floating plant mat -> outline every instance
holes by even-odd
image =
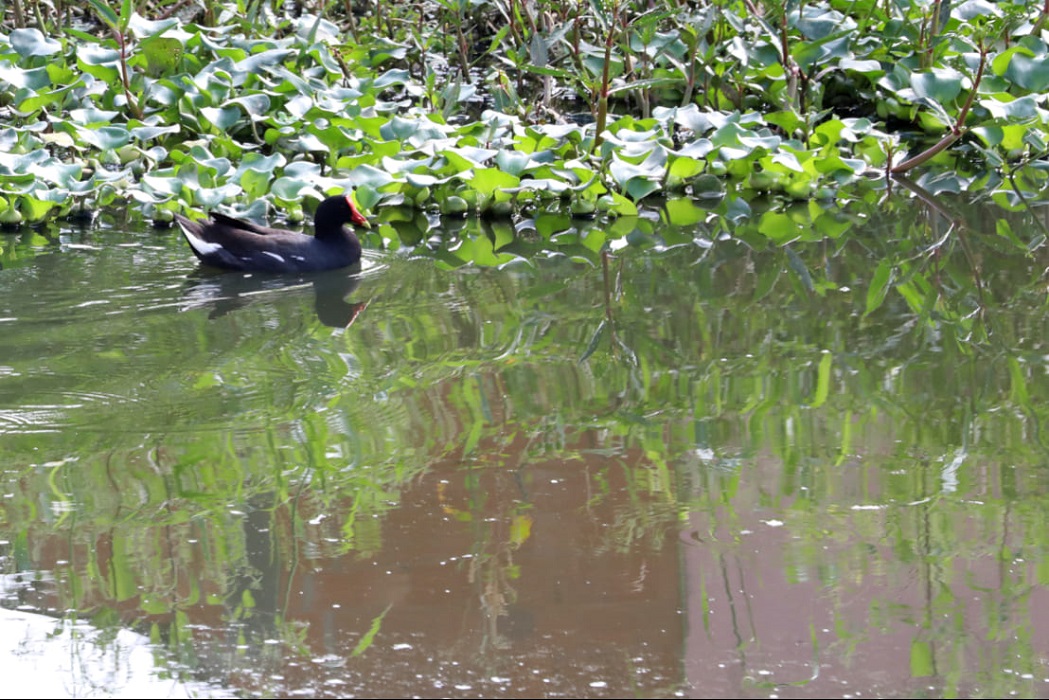
[[[0,36],[0,90],[6,127],[0,130],[0,222],[13,225],[126,204],[163,223],[179,209],[227,207],[260,217],[276,212],[296,222],[326,193],[352,187],[365,211],[404,206],[451,215],[477,213],[505,219],[560,208],[574,215],[634,216],[651,196],[670,194],[713,200],[735,191],[833,205],[834,197],[884,183],[886,173],[925,166],[916,181],[930,193],[973,191],[1012,208],[1039,196],[1045,186],[1046,114],[1038,100],[1049,84],[1039,8],[968,1],[951,11],[918,6],[876,7],[814,3],[758,16],[739,6],[640,12],[632,3],[420,3],[389,8],[364,3],[359,17],[333,5],[328,16],[276,14],[267,6],[250,5],[241,16],[218,4],[195,16],[145,18],[129,0],[117,9],[95,0],[85,10],[44,13],[44,28],[19,26]],[[558,111],[566,94],[592,109],[593,120],[568,119]]]

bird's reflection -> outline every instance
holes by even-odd
[[[219,318],[233,311],[261,301],[266,294],[310,286],[314,293],[314,307],[318,320],[326,326],[337,328],[347,328],[367,306],[367,302],[350,302],[346,300],[360,285],[359,265],[345,269],[292,276],[281,274],[221,272],[200,268],[191,273],[183,290],[182,311],[208,307],[210,319]]]

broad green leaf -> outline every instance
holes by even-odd
[[[406,69],[391,69],[386,71],[375,79],[371,85],[378,90],[383,90],[390,87],[406,84],[410,82],[411,78],[410,72]]]
[[[683,180],[691,179],[701,173],[706,166],[705,161],[687,157],[671,157],[669,160],[668,171],[668,175]]]
[[[513,150],[500,149],[496,154],[495,159],[496,163],[501,170],[511,175],[520,177],[527,168],[532,158],[531,154]]]
[[[1033,92],[1045,92],[1049,87],[1049,60],[1046,56],[1032,57],[1020,52],[1015,52],[1009,61],[1009,65],[1005,70],[1005,77],[1026,90]]]
[[[177,123],[164,126],[149,126],[147,125],[134,127],[130,129],[130,133],[133,138],[142,141],[146,141],[151,140],[163,135],[174,134],[180,133],[181,129]]]
[[[51,209],[55,207],[57,203],[48,199],[39,198],[29,195],[25,195],[20,200],[20,208],[25,217],[26,221],[30,223],[42,221]]]
[[[911,87],[917,96],[941,105],[947,105],[953,102],[961,92],[963,75],[957,71],[952,69],[934,69],[928,72],[911,74]]]
[[[142,176],[141,180],[151,194],[160,194],[164,195],[177,196],[182,193],[184,183],[182,178],[174,176],[169,169],[163,175],[157,174],[146,174]]]
[[[250,169],[246,169],[240,176],[237,181],[246,194],[250,198],[258,198],[264,196],[268,191],[270,181],[273,176],[272,172]]]
[[[801,231],[797,223],[785,213],[775,211],[766,212],[760,217],[757,229],[760,233],[778,244],[785,244],[800,237]]]
[[[82,141],[89,144],[102,151],[114,150],[128,144],[132,138],[129,131],[124,125],[118,126],[106,126],[95,129],[78,127],[75,131]]]
[[[183,44],[178,40],[173,38],[157,36],[150,36],[140,42],[139,48],[145,60],[147,73],[154,77],[158,77],[173,74],[181,61],[183,50]]]
[[[41,109],[57,104],[60,107],[64,102],[67,95],[74,89],[80,87],[79,82],[78,84],[47,92],[39,92],[18,102],[17,105],[19,111],[27,114],[36,112]]]
[[[200,110],[201,116],[217,130],[221,132],[225,132],[229,130],[241,120],[241,111],[235,107],[225,107],[219,108],[209,107],[205,107]]]
[[[114,85],[119,84],[120,77],[119,68],[119,54],[117,50],[104,48],[96,44],[78,44],[77,49],[77,64],[80,69],[107,84]]]
[[[470,186],[483,194],[489,194],[496,190],[516,188],[520,183],[520,179],[515,176],[494,168],[481,168],[474,171],[474,176],[469,181]]]
[[[988,110],[992,118],[1017,123],[1022,123],[1037,120],[1046,123],[1046,113],[1040,108],[1038,103],[1042,99],[1041,95],[1029,95],[1014,99],[1009,96],[1000,99],[996,96],[979,99],[978,104]]]
[[[44,36],[37,28],[22,28],[12,30],[8,38],[12,47],[23,59],[35,56],[48,56],[60,52],[62,48],[60,41]]]
[[[33,91],[38,91],[48,87],[52,84],[49,72],[43,67],[25,70],[13,65],[7,65],[7,61],[0,61],[0,83],[7,83],[16,88],[22,88]]]
[[[615,158],[609,167],[609,171],[622,191],[634,200],[638,201],[660,189],[658,178],[650,169],[628,163]]]
[[[289,49],[273,49],[251,55],[235,63],[233,70],[233,74],[258,74],[262,69],[282,64],[284,60],[294,53]]]
[[[132,33],[136,37],[141,40],[145,40],[149,37],[159,37],[169,29],[177,27],[180,23],[178,19],[174,17],[170,17],[154,21],[144,18],[136,12],[133,12],[127,27]]]
[[[707,212],[696,205],[692,198],[676,197],[667,200],[664,205],[668,223],[674,226],[687,227],[695,226],[706,218]]]
[[[708,174],[704,174],[697,177],[691,184],[693,196],[702,199],[721,199],[725,194],[725,190],[721,179],[713,175]]]
[[[639,212],[636,204],[622,195],[616,192],[612,192],[605,196],[610,197],[612,201],[606,210],[620,216],[637,216]]]

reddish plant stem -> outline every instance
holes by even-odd
[[[615,42],[615,37],[619,22],[619,3],[614,3],[612,11],[612,17],[609,23],[608,32],[605,42],[605,49],[601,83],[599,87],[595,132],[594,149],[598,149],[603,141],[601,134],[605,129],[607,119],[610,76],[611,53]]]
[[[921,153],[892,168],[890,172],[895,175],[904,173],[927,162],[950,146],[965,134],[967,130],[964,125],[978,90],[985,69],[988,50],[981,41],[980,50],[980,60],[972,87],[955,123],[949,132],[938,142]]]
[[[141,120],[143,115],[131,92],[130,83],[130,78],[127,63],[127,48],[124,32],[117,31],[116,33],[120,49],[120,60],[122,79],[125,95],[128,107],[135,118]]]

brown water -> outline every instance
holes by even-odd
[[[948,242],[920,209],[899,208],[827,242],[764,248],[745,236],[644,236],[610,256],[535,255],[530,262],[491,268],[448,264],[459,244],[446,238],[435,251],[370,252],[362,270],[298,279],[201,274],[176,235],[103,222],[98,228],[0,235],[0,549],[6,688],[13,696],[610,697],[1046,696],[1049,692],[1048,458],[1041,426],[1046,410],[1044,259],[1005,248],[982,211]],[[915,246],[878,309],[865,315],[872,270],[909,235]]]

